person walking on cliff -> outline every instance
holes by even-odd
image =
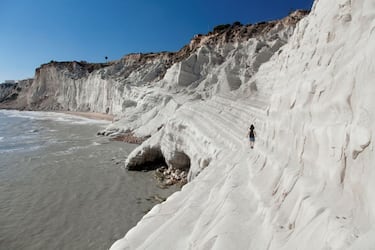
[[[253,124],[251,124],[251,127],[250,125],[248,133],[247,135],[249,139],[249,144],[252,149],[254,148],[255,138],[256,132],[255,134],[255,130],[254,132],[255,128]]]

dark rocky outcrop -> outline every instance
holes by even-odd
[[[33,79],[25,79],[27,80],[23,80],[12,83],[6,83],[0,84],[0,108],[7,109],[25,109],[28,105],[27,106],[26,96],[30,87],[33,83]]]

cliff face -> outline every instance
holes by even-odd
[[[267,23],[242,26],[237,24],[220,26],[207,35],[196,35],[189,44],[176,53],[170,53],[166,55],[168,60],[162,62],[158,69],[163,69],[155,81],[139,81],[140,72],[154,72],[145,67],[141,67],[131,73],[125,81],[129,80],[126,91],[123,96],[122,113],[126,113],[121,120],[106,129],[105,134],[119,133],[130,130],[141,136],[145,136],[154,133],[169,119],[170,113],[177,109],[185,103],[209,99],[214,95],[239,90],[241,86],[247,86],[252,77],[262,64],[268,60],[286,43],[293,32],[296,24],[308,12],[298,11],[281,20]],[[254,83],[251,87],[240,91],[250,93],[256,89]]]
[[[3,83],[5,84],[0,84],[0,102],[5,102],[16,98],[17,96],[18,95],[13,95],[14,92],[18,92],[21,90],[16,88],[18,88],[18,84],[16,83]]]
[[[27,99],[20,99],[13,95],[12,100],[8,99],[6,104],[0,102],[0,107],[4,108],[11,107],[20,109],[41,110],[55,110],[90,111],[120,115],[132,108],[143,103],[144,90],[139,89],[151,86],[158,86],[165,92],[173,94],[189,89],[197,92],[193,98],[207,98],[218,89],[236,89],[252,75],[264,61],[268,60],[279,47],[286,43],[296,24],[307,12],[299,11],[282,20],[251,25],[243,25],[236,23],[232,25],[220,25],[207,35],[196,35],[190,43],[177,52],[168,52],[141,54],[130,54],[117,61],[104,64],[94,64],[83,62],[53,62],[43,65],[36,70],[34,82],[29,88],[23,88],[19,94]],[[228,56],[237,56],[239,64],[233,68],[227,68],[234,80],[231,84],[221,82],[217,79],[215,68],[224,63]],[[235,51],[245,46],[249,50],[242,53],[249,53],[248,57],[253,57],[255,52],[261,52],[249,65],[244,65],[245,61],[241,59],[242,55]],[[165,98],[157,94],[155,98],[162,102]],[[149,107],[142,107],[138,110],[145,111]],[[242,67],[247,70],[240,72]]]
[[[27,80],[23,80],[13,83],[9,84],[9,83],[0,84],[0,107],[3,108],[21,109],[22,110],[28,107],[27,100],[27,98],[29,94],[30,88],[33,82],[33,79],[25,79]]]
[[[92,110],[104,113],[108,101],[106,97],[106,93],[111,90],[111,84],[107,81],[103,80],[94,73],[99,70],[109,66],[105,64],[91,64],[75,62],[53,62],[48,64],[45,64],[36,70],[35,78],[28,97],[28,104],[30,109],[45,110],[75,110],[88,111]]]

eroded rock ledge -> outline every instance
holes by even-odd
[[[113,141],[118,141],[133,144],[140,144],[147,140],[151,136],[147,136],[139,137],[135,136],[133,132],[126,132],[128,133],[123,133],[118,135],[112,136],[111,139]],[[104,135],[104,132],[98,132],[98,135]]]

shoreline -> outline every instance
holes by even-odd
[[[70,115],[78,116],[91,119],[100,120],[104,120],[113,122],[113,121],[115,117],[114,115],[104,114],[105,113],[88,112],[70,111],[58,111],[58,113],[62,113]]]
[[[10,117],[9,122],[2,122],[8,119],[6,115],[1,116],[1,136],[7,135],[10,139],[1,145],[5,148],[9,145],[27,150],[11,151],[0,155],[1,176],[4,180],[4,192],[0,192],[0,200],[9,208],[9,213],[0,214],[0,220],[4,222],[0,230],[1,238],[5,240],[0,245],[0,249],[22,249],[26,246],[35,249],[85,249],[89,241],[91,249],[109,249],[117,239],[121,238],[139,222],[143,216],[155,206],[170,197],[179,188],[173,187],[164,190],[155,179],[153,173],[123,171],[122,165],[129,152],[134,149],[134,145],[108,142],[107,138],[101,138],[95,135],[97,129],[102,127],[102,123],[70,123],[76,119],[66,118],[64,113],[60,112],[55,114],[46,114],[47,122],[34,122],[32,118],[40,116],[27,113],[14,119]],[[23,140],[18,141],[16,136],[25,132],[29,135],[28,142],[24,147]],[[25,234],[20,238],[13,237],[21,232]],[[32,234],[38,231],[38,241]],[[60,117],[64,117],[63,122],[53,122],[60,121]],[[34,145],[43,147],[32,149]],[[16,170],[18,175],[13,175]],[[67,231],[66,224],[70,227]],[[51,238],[57,239],[51,242]]]
[[[96,120],[102,120],[109,121],[113,122],[115,118],[115,115],[112,115],[103,113],[93,112],[73,111],[53,110],[33,110],[14,108],[9,108],[1,107],[0,105],[0,110],[11,111],[18,111],[23,112],[21,111],[30,112],[48,112],[59,113],[76,116]]]
[[[113,136],[112,135],[110,141],[118,141],[132,144],[136,144],[140,145],[141,144],[149,138],[152,136],[148,136],[140,137],[135,136],[133,132],[126,132],[128,133],[123,133]],[[105,134],[100,134],[103,135]]]

